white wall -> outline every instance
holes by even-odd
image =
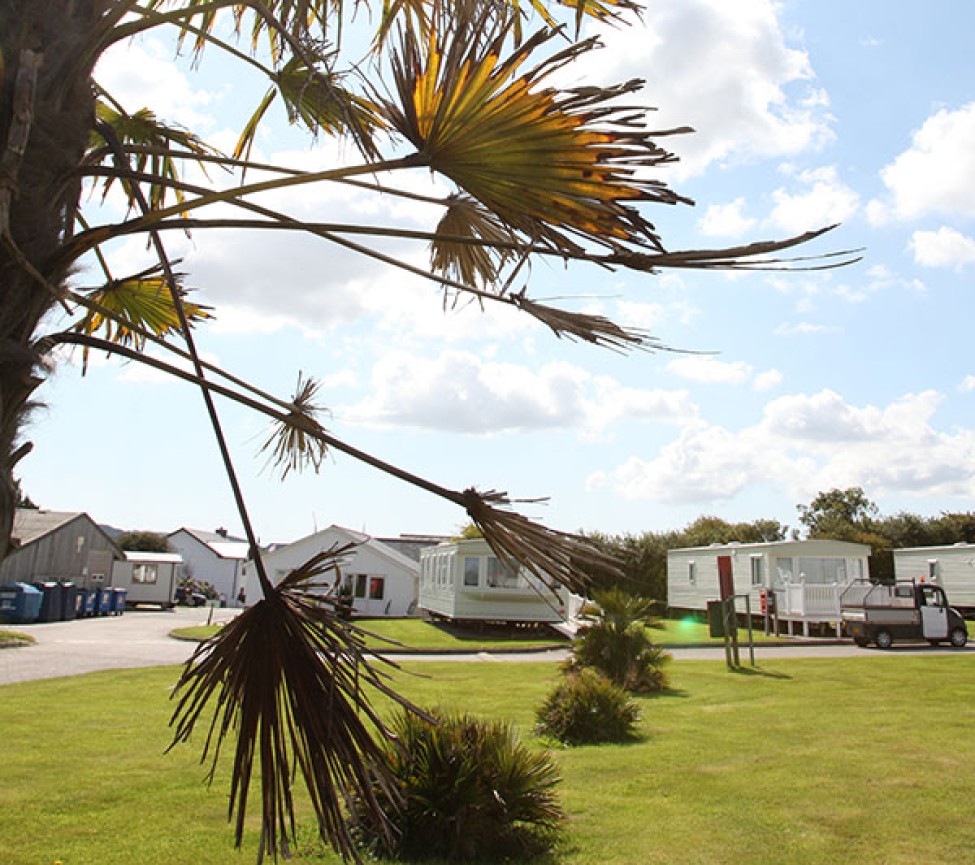
[[[226,605],[233,607],[242,605],[237,602],[238,593],[243,581],[243,559],[228,559],[218,556],[211,548],[183,528],[168,536],[171,545],[183,558],[184,563],[181,575],[191,573],[194,579],[207,581],[213,585]]]
[[[897,549],[893,551],[896,579],[928,579],[933,570],[935,583],[944,588],[951,606],[969,608],[975,608],[975,544],[959,544],[948,546]]]

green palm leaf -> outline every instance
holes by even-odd
[[[114,280],[99,288],[78,294],[88,302],[88,308],[84,317],[72,327],[75,332],[91,335],[101,334],[107,341],[120,345],[130,345],[141,351],[147,339],[138,330],[147,331],[161,337],[181,332],[179,316],[166,277],[144,273],[118,280]],[[192,324],[211,318],[210,307],[181,300],[187,321]],[[87,367],[88,347],[83,347],[83,362]],[[181,299],[186,293],[179,287]]]
[[[434,170],[443,173],[514,229],[570,255],[582,252],[573,235],[611,247],[624,243],[661,248],[653,228],[632,205],[645,202],[674,203],[685,200],[645,174],[647,169],[672,160],[672,156],[658,147],[630,110],[613,100],[643,86],[636,80],[615,87],[562,90],[540,86],[557,69],[598,45],[593,39],[555,53],[527,71],[522,71],[531,55],[559,33],[552,29],[541,31],[503,57],[513,23],[495,21],[489,12],[464,3],[457,6],[454,17],[442,17],[426,39],[411,26],[403,26],[398,47],[391,53],[396,96],[383,101],[391,125],[413,144]]]

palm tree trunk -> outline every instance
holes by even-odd
[[[45,363],[36,345],[41,320],[56,304],[56,290],[68,275],[70,265],[59,254],[63,240],[70,234],[80,193],[77,168],[83,157],[93,120],[94,102],[91,84],[99,26],[111,0],[0,0],[0,50],[2,54],[2,102],[0,106],[0,349],[0,561],[8,552],[16,498],[13,470],[31,446],[19,440]]]

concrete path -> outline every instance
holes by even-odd
[[[184,663],[194,651],[195,643],[173,639],[169,634],[176,628],[206,624],[211,613],[209,608],[178,608],[173,611],[130,611],[123,615],[64,622],[12,626],[15,630],[31,634],[37,640],[36,644],[22,648],[0,649],[0,685],[22,681],[74,675],[106,669],[130,668]],[[756,648],[756,663],[766,659],[805,657],[885,657],[902,654],[950,654],[961,656],[975,652],[972,642],[966,649],[934,648],[926,646],[896,646],[887,652],[831,641],[820,643],[802,641],[794,644]],[[452,654],[397,654],[391,658],[397,662],[420,660],[425,661],[487,662],[560,661],[566,657],[566,650],[510,653],[475,652]],[[724,648],[678,648],[671,650],[675,660],[691,659],[724,660]],[[216,609],[211,611],[215,622],[225,622],[237,614],[235,609]],[[748,648],[742,646],[740,654],[741,663],[748,664]]]
[[[62,622],[5,626],[13,630],[29,634],[37,640],[34,645],[0,650],[0,684],[29,680],[75,675],[105,669],[141,667],[184,663],[193,652],[196,643],[177,640],[169,636],[172,629],[206,624],[212,609],[201,608],[177,608],[172,611],[131,611],[119,616],[109,616]],[[214,621],[226,621],[237,613],[231,609],[213,609]]]

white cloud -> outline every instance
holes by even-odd
[[[914,253],[915,262],[923,266],[932,267],[953,267],[958,268],[975,261],[975,240],[950,227],[942,226],[936,231],[915,231],[912,235],[910,246]]]
[[[781,187],[773,192],[774,207],[769,219],[772,224],[790,233],[799,233],[803,231],[846,221],[855,214],[859,206],[859,196],[855,191],[839,180],[835,167],[830,166],[799,173],[796,179],[803,188],[794,194]]]
[[[814,76],[806,50],[789,46],[778,22],[778,4],[770,0],[656,0],[643,10],[644,26],[600,29],[606,49],[592,54],[571,71],[580,73],[580,80],[606,82],[639,77],[652,83],[645,94],[659,110],[649,121],[659,129],[689,125],[697,131],[692,135],[660,139],[663,145],[679,154],[681,162],[666,171],[678,178],[699,174],[714,162],[746,162],[756,158],[797,154],[831,140],[830,118],[823,108],[829,98],[812,84]]]
[[[596,376],[575,365],[553,362],[534,370],[518,364],[487,360],[470,352],[449,351],[431,359],[404,352],[393,352],[378,361],[374,367],[369,396],[355,405],[335,410],[350,422],[383,426],[396,425],[481,435],[541,429],[573,429],[586,438],[596,437],[620,418],[670,423],[687,423],[695,417],[698,410],[685,390],[639,389],[627,388],[607,376]]]
[[[756,219],[743,215],[746,204],[744,197],[739,197],[730,203],[721,205],[709,205],[703,217],[698,223],[698,227],[703,235],[718,237],[740,237],[746,234],[757,223]]]
[[[614,469],[592,475],[590,486],[610,486],[626,499],[650,499],[664,503],[702,503],[731,498],[748,487],[764,484],[783,489],[795,500],[804,500],[824,489],[862,485],[876,494],[919,491],[932,496],[970,496],[975,493],[975,431],[967,429],[940,432],[931,421],[943,397],[934,391],[905,395],[885,407],[852,405],[828,389],[816,394],[786,396],[769,402],[758,424],[735,432],[702,420],[685,428],[679,437],[648,458],[632,456]]]
[[[970,374],[965,376],[959,388],[960,392],[975,392],[975,375]]]
[[[731,363],[718,360],[711,356],[695,356],[691,355],[676,358],[667,364],[667,370],[682,378],[700,383],[741,384],[748,380],[753,368],[748,364],[740,361]]]
[[[773,333],[777,336],[801,336],[833,333],[838,332],[839,328],[808,322],[800,322],[796,323],[785,323],[777,327]]]
[[[955,110],[941,109],[927,119],[920,129],[914,133],[911,147],[899,155],[879,173],[888,193],[887,199],[871,201],[867,215],[874,224],[882,224],[892,219],[909,220],[932,214],[954,215],[969,218],[975,217],[975,197],[970,193],[975,186],[975,101]]]
[[[783,381],[783,377],[782,373],[775,369],[770,369],[756,375],[753,382],[753,389],[760,392],[770,390],[777,386]]]

